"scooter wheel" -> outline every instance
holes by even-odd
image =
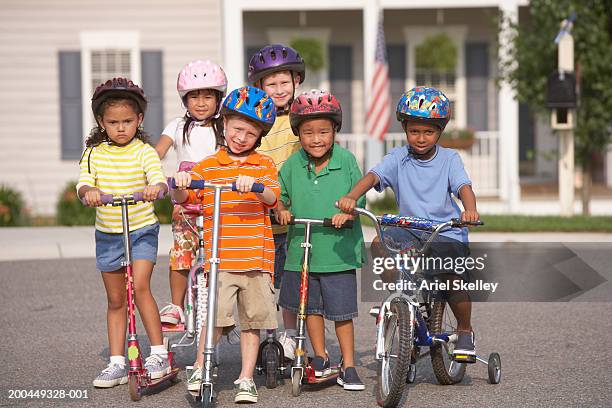
[[[269,390],[277,387],[277,374],[279,363],[279,355],[275,352],[275,348],[271,346],[266,346],[263,351],[265,356],[266,372],[266,386]]]
[[[301,394],[301,389],[302,385],[301,380],[301,374],[299,370],[294,370],[292,374],[292,396],[297,397]]]
[[[139,379],[138,375],[130,375],[128,378],[128,385],[130,396],[132,401],[139,401],[141,398],[141,388],[139,383]]]
[[[204,408],[209,408],[213,406],[212,389],[211,385],[207,385],[203,387],[201,398],[201,407]]]
[[[414,383],[414,382],[416,378],[416,364],[410,364],[410,367],[407,375],[406,382],[406,383],[410,384]]]
[[[495,352],[490,354],[488,361],[488,372],[489,382],[492,384],[498,384],[501,380],[501,362],[500,355]]]

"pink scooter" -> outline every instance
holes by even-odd
[[[141,399],[143,390],[156,387],[163,383],[170,380],[174,380],[179,372],[179,368],[174,366],[173,354],[170,350],[168,353],[168,362],[171,368],[171,372],[158,379],[151,379],[149,373],[144,367],[142,360],[142,356],[136,331],[134,280],[132,267],[131,250],[131,245],[129,235],[129,229],[128,206],[144,200],[142,191],[136,193],[115,197],[111,194],[101,194],[101,200],[103,204],[110,204],[113,206],[120,206],[122,210],[122,222],[125,260],[122,266],[125,266],[125,275],[127,292],[128,318],[128,339],[127,337],[129,366],[128,377],[128,385],[130,396],[133,401],[137,401]],[[161,191],[158,199],[163,198],[165,194]],[[166,339],[163,343],[167,346]]]

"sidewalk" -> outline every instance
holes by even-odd
[[[48,227],[26,228],[0,228],[0,261],[87,258],[95,258],[95,251],[94,228],[89,226],[81,227]],[[474,242],[612,242],[612,233],[484,233],[472,232],[469,239]],[[158,255],[163,256],[168,255],[172,240],[171,225],[161,225],[159,239],[159,248]],[[364,228],[364,237],[368,243],[375,235],[374,228]]]

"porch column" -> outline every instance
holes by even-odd
[[[222,1],[223,21],[223,37],[222,41],[223,55],[223,62],[222,66],[228,78],[228,92],[243,85],[244,85],[245,69],[243,35],[244,28],[243,25],[243,7],[231,1]]]
[[[500,148],[499,169],[500,173],[500,197],[506,204],[507,213],[517,213],[520,200],[519,167],[519,127],[518,102],[515,98],[514,92],[508,83],[502,81],[499,92],[498,121]],[[514,0],[499,0],[499,9],[514,22],[518,22],[518,2]],[[510,27],[504,26],[500,34],[500,56],[507,55],[511,39]]]

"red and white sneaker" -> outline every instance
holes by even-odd
[[[182,308],[171,303],[163,307],[160,311],[160,317],[161,323],[175,325],[180,323],[184,323],[184,314]]]

